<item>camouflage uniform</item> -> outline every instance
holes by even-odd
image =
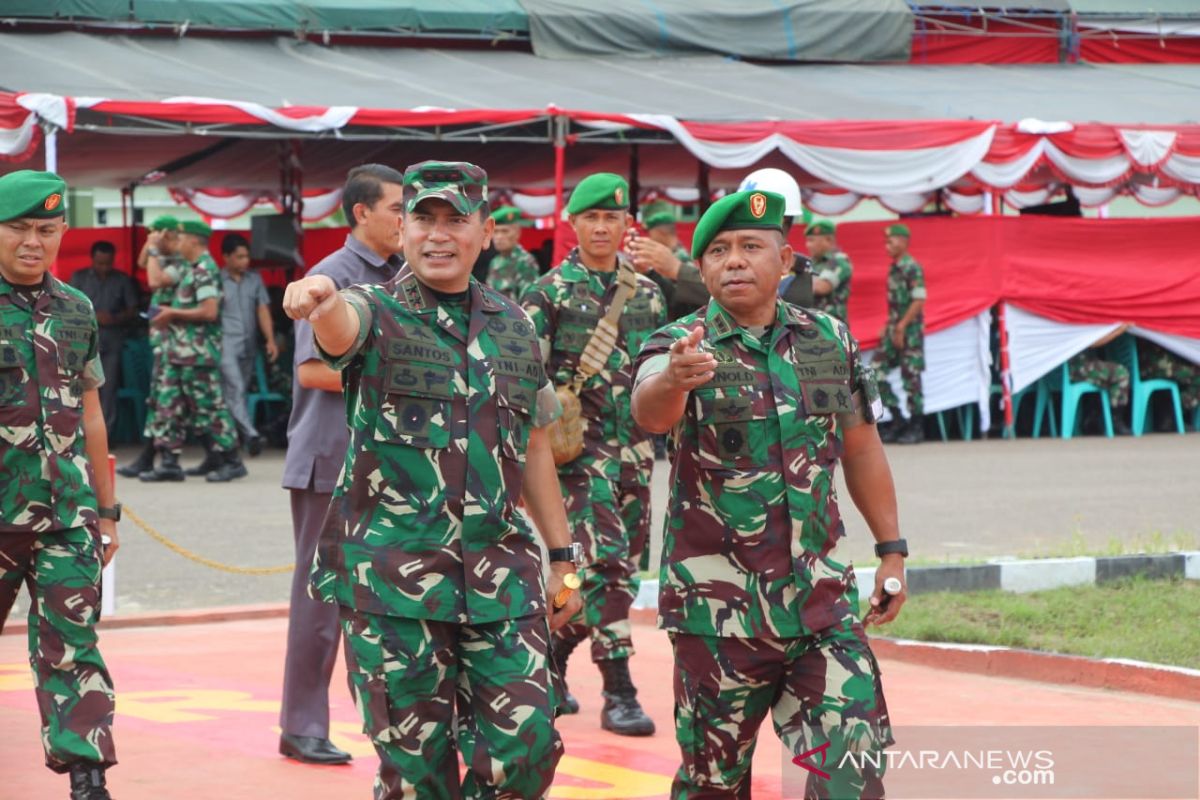
[[[815,309],[829,314],[842,321],[848,323],[848,305],[852,272],[851,262],[845,254],[834,249],[821,257],[813,260],[811,268],[815,278],[826,280],[832,284],[833,288],[829,294],[815,297]]]
[[[171,322],[163,333],[163,353],[160,376],[153,401],[154,414],[149,425],[158,448],[175,452],[182,451],[188,429],[211,436],[215,451],[232,452],[237,446],[235,423],[224,403],[219,367],[221,355],[221,323],[218,319],[212,322]],[[185,268],[173,289],[170,308],[194,309],[207,299],[221,297],[219,270],[210,255],[206,252],[189,268]]]
[[[1138,357],[1140,377],[1144,380],[1163,378],[1175,382],[1179,388],[1182,408],[1186,411],[1193,411],[1200,406],[1200,366],[1181,357],[1144,338],[1137,337]]]
[[[828,315],[778,302],[775,323],[761,332],[743,329],[715,302],[654,334],[638,356],[638,382],[666,368],[670,345],[699,328],[718,365],[714,379],[689,393],[684,415],[671,434],[676,447],[660,574],[659,624],[671,634],[675,655],[676,733],[684,758],[671,792],[674,798],[749,797],[751,759],[757,730],[769,711],[784,745],[797,754],[831,742],[825,769],[835,776],[828,785],[812,786],[806,796],[883,797],[879,774],[834,769],[846,747],[879,747],[892,741],[878,668],[857,615],[859,597],[852,566],[836,559],[836,546],[845,533],[836,498],[834,478],[845,426],[873,420],[880,407],[872,377],[845,325]]]
[[[580,641],[591,633],[593,661],[625,659],[633,654],[629,610],[638,589],[637,564],[649,534],[649,478],[653,463],[652,438],[633,423],[630,409],[633,357],[652,332],[667,321],[665,300],[660,289],[649,278],[638,276],[638,287],[624,307],[619,324],[619,337],[606,366],[582,387],[579,396],[585,426],[583,455],[558,469],[573,539],[584,546],[582,577],[583,614],[555,633],[556,640]],[[609,307],[617,288],[616,272],[604,273],[588,269],[580,262],[577,248],[556,268],[541,278],[521,299],[533,323],[554,385],[571,384],[593,329]]]
[[[1068,363],[1069,377],[1072,382],[1087,382],[1104,390],[1108,395],[1111,406],[1119,408],[1127,405],[1129,401],[1130,385],[1129,371],[1123,364],[1098,358],[1094,350],[1089,349],[1072,357]]]
[[[511,299],[518,300],[524,291],[539,279],[540,269],[536,259],[518,243],[508,254],[497,253],[490,262],[486,280],[487,285],[504,294]]]
[[[707,302],[709,295],[699,271],[698,265],[681,243],[673,249],[673,255],[681,262],[677,276],[673,281],[652,270],[647,275],[657,284],[664,294],[668,309],[668,319],[676,319],[690,313]]]
[[[381,762],[375,798],[459,797],[455,737],[468,771],[462,790],[464,797],[537,798],[547,791],[563,746],[552,725],[554,699],[549,687],[547,626],[540,549],[524,516],[516,512],[530,430],[550,423],[561,410],[545,374],[532,323],[516,304],[471,279],[468,306],[438,300],[406,266],[386,285],[350,287],[342,293],[361,320],[360,337],[342,357],[325,359],[332,368],[346,370],[345,395],[352,440],[317,549],[311,585],[322,600],[340,604],[350,687]]]
[[[47,274],[37,292],[18,290],[0,276],[0,631],[23,581],[30,589],[29,644],[47,766],[59,773],[84,762],[108,766],[116,763],[112,734],[114,695],[112,680],[97,647],[95,624],[99,619],[101,558],[96,499],[83,434],[83,394],[102,385],[104,378],[98,351],[98,326],[87,296]]]
[[[156,413],[156,399],[162,391],[162,378],[166,361],[165,331],[151,326],[148,333],[148,340],[151,347],[152,355],[150,390],[146,400],[146,419],[143,436],[152,442],[158,437],[158,427],[155,420],[161,421]],[[160,260],[168,284],[153,291],[150,298],[150,307],[168,307],[174,298],[175,289],[187,265],[179,256],[161,255]]]
[[[902,385],[907,396],[907,406],[910,419],[919,419],[923,415],[924,401],[921,378],[925,367],[924,344],[924,319],[923,312],[915,316],[906,328],[904,347],[898,351],[891,339],[892,331],[907,311],[913,301],[926,299],[926,292],[923,271],[919,263],[906,253],[892,264],[888,276],[888,315],[886,328],[874,361],[877,385],[884,405],[895,410],[900,404],[886,376],[892,369],[899,368]]]

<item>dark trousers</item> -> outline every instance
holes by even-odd
[[[312,599],[308,593],[309,574],[331,494],[310,490],[290,489],[296,565],[292,583],[280,726],[283,732],[291,735],[329,738],[329,685],[335,663],[340,635],[338,606]]]
[[[100,340],[100,355],[102,368],[105,376],[105,381],[98,391],[106,426],[110,434],[115,430],[117,419],[117,391],[119,387],[120,379],[121,354],[124,338],[118,335],[106,336],[102,332]]]

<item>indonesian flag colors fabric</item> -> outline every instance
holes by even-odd
[[[1148,205],[1161,205],[1183,194],[1196,194],[1200,185],[1200,124],[1154,126],[1027,120],[1009,124],[983,120],[763,120],[716,122],[691,121],[660,114],[611,114],[555,107],[498,110],[429,107],[386,109],[349,106],[294,106],[271,108],[253,103],[197,97],[171,97],[158,102],[0,92],[0,157],[10,160],[28,159],[36,149],[39,121],[70,133],[78,108],[115,117],[187,123],[202,132],[206,126],[245,126],[276,132],[281,138],[290,133],[314,134],[390,128],[428,129],[451,125],[508,125],[564,117],[577,124],[608,131],[634,128],[665,131],[690,155],[717,169],[742,171],[769,157],[785,158],[820,214],[847,210],[862,196],[876,197],[898,213],[918,209],[941,191],[953,208],[973,209],[980,191],[1017,193],[1007,198],[1019,205],[1021,194],[1067,185],[1083,189],[1085,202],[1102,204],[1117,194],[1131,194]]]

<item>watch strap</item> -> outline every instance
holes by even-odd
[[[906,540],[902,538],[895,540],[875,544],[875,553],[879,558],[885,555],[897,553],[906,557],[908,556],[908,550]]]
[[[121,517],[121,503],[117,503],[110,507],[99,507],[97,511],[99,518],[116,521],[120,521]]]

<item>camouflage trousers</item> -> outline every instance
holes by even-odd
[[[544,797],[564,749],[552,719],[556,699],[549,686],[548,625],[543,615],[477,625],[467,625],[373,614],[340,606],[349,685],[367,733],[381,761],[374,788],[374,800],[457,800],[461,798],[516,800]],[[460,783],[458,751],[467,769]]]
[[[143,438],[151,441],[155,440],[155,422],[157,415],[157,408],[156,399],[162,392],[162,381],[166,356],[160,341],[155,339],[155,332],[152,328],[149,337],[152,349],[152,360],[149,393],[146,399],[146,419],[143,431]]]
[[[189,429],[197,433],[210,436],[215,449],[222,452],[232,451],[237,447],[236,426],[224,402],[221,374],[218,367],[198,367],[163,363],[152,406],[153,414],[147,426],[147,432],[154,440],[157,447],[177,451],[182,449]]]
[[[798,766],[785,765],[784,785],[795,784],[795,796],[841,800],[883,797],[882,769],[858,768],[844,754],[876,751],[893,743],[878,666],[859,623],[849,620],[816,636],[790,639],[719,637],[672,633],[675,660],[674,683],[676,737],[682,753],[682,764],[673,781],[672,800],[750,799],[751,795],[751,765],[758,729],[769,712],[785,750],[797,755],[827,746],[821,753],[804,760],[828,774],[827,780]]]
[[[1160,350],[1154,358],[1143,360],[1139,359],[1140,377],[1144,380],[1163,378],[1176,382],[1180,392],[1181,404],[1185,410],[1193,410],[1200,407],[1200,366],[1164,350]]]
[[[1130,385],[1129,370],[1122,364],[1093,357],[1082,353],[1073,357],[1069,362],[1069,377],[1072,382],[1087,382],[1106,391],[1112,406],[1119,407],[1127,405],[1129,401]]]
[[[639,587],[638,564],[642,553],[648,545],[650,522],[650,490],[629,473],[625,481],[614,481],[589,476],[561,475],[560,479],[573,540],[582,543],[585,561],[579,572],[582,582],[581,593],[584,604],[582,612],[553,634],[557,638],[577,643],[591,636],[593,661],[629,658],[634,652],[629,612]]]
[[[907,410],[910,418],[920,418],[924,412],[924,398],[922,386],[922,373],[925,368],[923,340],[917,342],[910,340],[902,350],[896,348],[889,336],[885,336],[874,356],[875,377],[881,400],[887,408],[899,408],[900,403],[887,377],[888,373],[897,368],[900,372],[901,384],[907,397]]]
[[[48,768],[65,773],[72,765],[85,762],[109,765],[117,763],[112,734],[115,697],[112,681],[97,646],[96,623],[99,617],[101,560],[98,536],[84,526],[46,533],[0,533],[0,628],[1,632],[22,583],[27,584],[31,601],[28,622],[29,652],[41,722],[41,736]]]

